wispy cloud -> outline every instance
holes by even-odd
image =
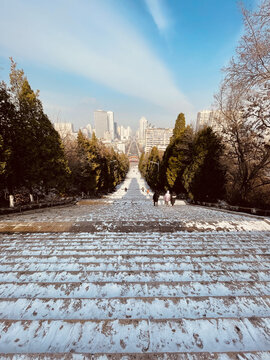
[[[146,4],[151,15],[154,21],[160,32],[162,32],[168,28],[169,24],[169,19],[167,14],[166,13],[166,8],[163,0],[145,0]]]
[[[174,83],[172,74],[149,47],[145,41],[127,21],[124,17],[119,15],[116,8],[109,7],[109,3],[98,0],[58,0],[43,2],[37,2],[33,0],[3,0],[1,7],[0,38],[0,49],[7,55],[29,60],[38,64],[45,64],[95,81],[124,94],[140,98],[176,113],[180,111],[189,112],[191,109],[191,105],[184,95]],[[165,22],[156,10],[155,16],[160,27],[166,26]],[[153,1],[148,0],[150,6]]]
[[[88,123],[91,123],[91,115],[96,108],[99,104],[95,98],[87,97],[81,97],[74,94],[66,94],[54,92],[50,92],[42,91],[40,96],[45,112],[49,117],[52,122],[71,122],[76,125],[76,129]]]

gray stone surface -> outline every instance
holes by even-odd
[[[161,199],[158,207],[153,206],[150,194],[141,191],[142,186],[147,188],[136,169],[131,169],[128,177],[115,193],[103,199],[83,201],[79,205],[39,210],[21,214],[0,217],[0,315],[0,359],[125,359],[182,359],[189,360],[216,359],[225,360],[232,359],[265,360],[270,358],[270,224],[262,218],[213,210],[195,206],[190,206],[178,201],[174,207],[166,207]]]

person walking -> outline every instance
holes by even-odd
[[[164,201],[166,206],[169,206],[169,203],[171,198],[169,190],[168,190],[164,196]]]
[[[158,204],[159,194],[156,190],[153,195],[153,200],[154,206],[158,206]]]
[[[171,197],[171,205],[173,206],[175,204],[176,198],[177,196],[175,192],[172,192]]]

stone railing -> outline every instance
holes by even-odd
[[[16,205],[12,208],[10,207],[4,208],[0,208],[0,215],[8,214],[26,211],[29,210],[33,210],[43,208],[58,206],[74,203],[75,204],[77,199],[73,198],[64,198],[66,199],[62,199],[51,201],[47,201],[36,203],[31,203],[24,205]]]

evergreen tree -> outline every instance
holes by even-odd
[[[104,144],[98,141],[98,140],[93,132],[91,140],[87,139],[80,130],[77,139],[77,153],[76,157],[79,165],[77,168],[72,167],[76,173],[73,177],[75,184],[74,188],[77,188],[78,191],[94,195],[101,193],[105,193],[114,189],[116,185],[124,179],[128,170],[129,166],[128,160],[126,156],[117,154],[111,149],[107,149]]]
[[[91,140],[86,139],[80,131],[76,141],[71,141],[64,147],[58,134],[43,111],[42,103],[38,98],[38,92],[32,90],[23,71],[16,68],[16,63],[11,59],[10,86],[9,90],[4,82],[0,83],[0,191],[7,187],[10,193],[17,189],[27,188],[31,193],[33,189],[46,190],[54,188],[65,190],[69,180],[69,189],[74,193],[79,191],[94,194],[113,190],[118,183],[124,179],[129,168],[128,158],[124,154],[119,155],[112,149],[108,149],[93,135]],[[72,174],[68,166],[65,156],[66,154],[72,171]]]
[[[34,186],[45,189],[56,187],[63,189],[69,172],[58,133],[56,132],[48,118],[43,112],[42,104],[38,98],[38,92],[34,93],[29,84],[24,74],[23,70],[16,70],[16,64],[12,59],[10,78],[11,92],[2,84],[0,94],[2,99],[0,108],[1,124],[1,133],[3,133],[4,144],[9,148],[10,154],[6,170],[6,184],[12,194],[14,188],[27,187],[31,193]]]
[[[79,191],[82,192],[88,193],[90,192],[94,194],[98,191],[98,182],[100,174],[98,158],[98,143],[97,139],[93,133],[92,140],[86,138],[80,130],[77,137],[77,154],[79,165],[79,167],[75,178],[75,182]]]
[[[151,188],[151,189],[155,190],[158,188],[159,182],[159,167],[160,161],[159,152],[157,148],[158,147],[152,147],[151,151],[147,160],[147,162],[145,178],[148,184]]]
[[[147,155],[143,152],[142,153],[139,160],[139,165],[138,163],[139,170],[142,176],[145,177],[146,173],[147,159],[148,159]]]
[[[1,175],[4,176],[6,172],[8,159],[9,155],[9,151],[5,149],[4,145],[4,141],[2,136],[0,134],[0,178],[1,180]],[[2,182],[1,185],[4,185]],[[0,189],[1,191],[1,186]]]
[[[213,201],[223,198],[224,194],[225,176],[225,171],[220,161],[223,150],[223,146],[221,140],[213,131],[209,126],[199,132],[196,137],[193,146],[193,156],[191,163],[186,168],[183,175],[184,185],[191,198],[196,200]]]
[[[117,154],[118,168],[118,177],[117,184],[118,184],[124,180],[128,171],[129,171],[129,167],[130,165],[128,157],[125,154],[121,153],[119,154]]]
[[[12,147],[14,134],[14,130],[12,125],[16,119],[16,112],[14,106],[11,101],[10,95],[4,82],[1,82],[0,85],[0,190],[5,189],[3,188],[8,187],[9,179],[11,177],[13,169],[10,165],[10,159],[12,155]]]
[[[175,140],[182,135],[185,129],[185,115],[182,113],[180,113],[177,118],[175,124],[173,131],[173,135],[172,140]]]
[[[161,186],[166,189],[170,189],[179,194],[180,193],[186,192],[184,187],[182,178],[184,171],[186,167],[190,162],[191,146],[193,139],[193,132],[192,128],[188,125],[183,131],[179,132],[177,137],[173,139],[167,148],[163,156],[162,164],[161,169]]]

